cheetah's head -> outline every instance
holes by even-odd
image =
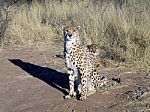
[[[92,45],[87,45],[87,47],[89,51],[90,52],[95,55],[97,55],[95,56],[99,55],[99,51],[97,47],[98,47],[98,44],[90,44]]]
[[[64,28],[63,27],[63,32],[65,40],[66,41],[71,41],[75,40],[79,38],[79,28],[78,27],[68,26]]]

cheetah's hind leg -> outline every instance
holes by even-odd
[[[101,87],[107,84],[108,82],[108,78],[105,76],[100,76],[100,82],[101,82],[99,86]]]
[[[107,77],[105,76],[98,76],[98,74],[95,78],[97,79],[94,81],[93,80],[94,85],[97,85],[95,86],[97,90],[100,86],[101,87],[107,85],[108,81]]]
[[[92,94],[97,91],[98,88],[103,86],[107,84],[108,80],[106,76],[100,76],[96,70],[93,70],[92,74],[90,78],[91,78],[91,85],[90,83],[91,87],[87,87],[89,88],[89,96],[92,92]],[[90,90],[90,88],[91,88],[91,89]],[[90,94],[90,92],[91,92],[91,93]]]

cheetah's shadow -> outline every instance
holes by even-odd
[[[53,69],[47,67],[43,67],[36,65],[26,62],[21,61],[23,60],[17,59],[10,59],[8,60],[14,64],[14,65],[18,66],[28,73],[32,76],[33,76],[45,82],[51,86],[59,90],[64,93],[65,96],[67,93],[68,92],[64,89],[68,89],[69,88],[68,84],[69,80],[67,75],[64,73],[59,72]]]

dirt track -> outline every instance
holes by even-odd
[[[88,97],[86,101],[79,101],[75,98],[70,100],[66,100],[62,97],[67,94],[68,84],[68,78],[65,73],[65,69],[64,64],[62,59],[53,57],[59,52],[51,52],[41,51],[30,49],[18,49],[12,48],[14,49],[7,48],[0,51],[0,112],[150,112],[150,93],[149,95],[150,87],[150,73],[125,73],[121,75],[121,84],[108,90],[104,92],[100,92]],[[114,75],[118,75],[116,71],[113,71],[103,72],[110,76],[108,77],[113,77]],[[122,86],[122,84],[126,86]]]

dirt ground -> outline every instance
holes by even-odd
[[[143,72],[128,72],[120,73],[116,70],[105,70],[101,72],[106,75],[107,75],[110,80],[108,84],[104,87],[99,89],[101,90],[95,94],[88,97],[86,101],[79,101],[75,98],[69,99],[71,100],[66,100],[63,98],[66,93],[67,95],[68,87],[68,77],[65,73],[65,68],[63,60],[64,59],[53,57],[60,52],[54,51],[45,51],[27,48],[5,48],[0,51],[0,112],[150,112],[150,74]]]

